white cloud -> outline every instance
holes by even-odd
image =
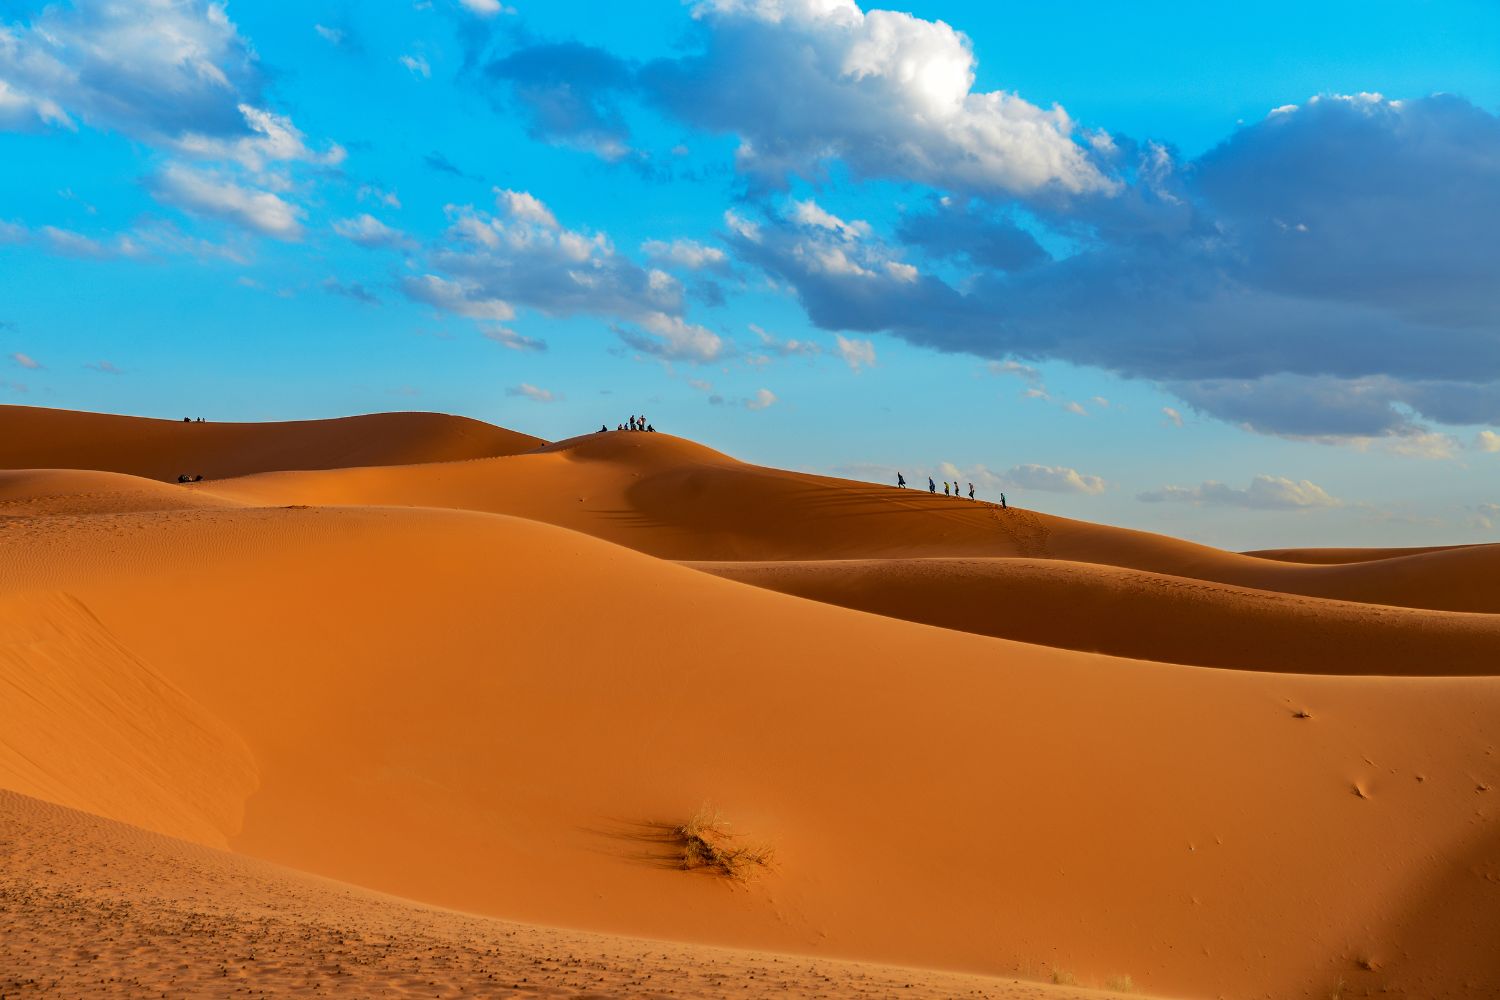
[[[243,186],[220,175],[169,163],[151,183],[157,198],[194,214],[224,219],[258,232],[284,240],[298,240],[302,236],[301,210],[271,192]]]
[[[1169,406],[1165,406],[1160,409],[1163,415],[1169,423],[1178,428],[1184,427],[1184,422],[1181,413],[1175,408]]]
[[[1001,481],[1012,488],[1065,493],[1076,493],[1092,495],[1102,493],[1108,486],[1099,476],[1083,474],[1072,468],[1034,464],[1016,465],[1000,476]]]
[[[10,356],[12,362],[22,368],[29,370],[40,370],[43,366],[32,357],[22,352],[13,352]]]
[[[790,338],[782,340],[758,325],[751,323],[748,328],[757,336],[762,349],[781,357],[802,356],[817,356],[822,354],[822,347],[815,342]]]
[[[649,336],[630,330],[622,330],[618,333],[627,344],[646,353],[666,359],[706,363],[721,359],[727,353],[727,346],[723,339],[705,327],[687,322],[681,318],[657,312],[640,317],[639,323],[648,332]]]
[[[1071,136],[1075,126],[1060,106],[1045,110],[1005,91],[974,92],[975,62],[969,39],[947,24],[889,10],[864,11],[852,0],[699,0],[693,14],[709,28],[708,55],[658,67],[645,81],[660,102],[700,128],[737,133],[742,141],[737,157],[743,169],[777,180],[789,173],[815,178],[828,159],[844,159],[857,175],[891,177],[981,194],[1026,194],[1050,187],[1077,194],[1113,188]]]
[[[552,229],[558,229],[558,223],[554,215],[541,200],[527,192],[495,188],[497,206],[506,212],[511,218]]]
[[[776,395],[768,389],[760,388],[751,397],[745,400],[744,404],[747,409],[754,411],[767,409],[778,401]]]
[[[1492,453],[1500,452],[1500,435],[1490,430],[1481,430],[1476,435],[1474,447],[1481,452]]]
[[[465,317],[478,320],[505,322],[514,318],[514,309],[507,301],[486,296],[471,287],[430,274],[403,279],[402,289],[408,297]]]
[[[509,349],[519,351],[544,351],[548,348],[546,342],[542,340],[523,336],[508,327],[494,327],[484,331],[483,336]]]
[[[402,54],[397,61],[414,75],[418,75],[424,78],[431,78],[431,72],[430,66],[425,57],[420,55]]]
[[[413,241],[401,231],[388,226],[370,214],[366,213],[352,218],[336,220],[333,224],[334,231],[339,235],[361,246],[372,249],[383,248],[409,248],[414,245]]]
[[[873,341],[848,338],[835,333],[836,352],[852,371],[858,373],[863,368],[873,367],[876,363],[876,353]]]
[[[829,230],[851,240],[870,236],[872,232],[870,225],[862,220],[847,222],[821,208],[814,200],[792,200],[790,218],[799,224]]]
[[[326,41],[333,45],[337,46],[342,45],[346,38],[346,33],[339,28],[326,26],[321,24],[315,24],[314,27],[315,32]]]
[[[1146,502],[1184,502],[1201,505],[1228,506],[1265,510],[1298,510],[1340,507],[1345,503],[1311,481],[1259,474],[1255,476],[1247,488],[1235,488],[1218,481],[1206,481],[1197,487],[1166,486],[1159,490],[1138,494],[1137,499]]]
[[[1070,401],[1064,405],[1064,409],[1069,412],[1078,415],[1087,415],[1087,410],[1079,403],[1075,401]]]
[[[401,209],[402,205],[400,200],[395,192],[387,191],[372,185],[362,185],[358,190],[357,194],[359,201],[373,200],[395,209]]]
[[[641,249],[649,257],[661,265],[674,265],[692,270],[724,270],[728,264],[728,257],[723,250],[686,239],[670,241],[650,240],[643,243]]]
[[[309,148],[302,132],[288,118],[244,103],[237,107],[251,135],[232,138],[195,133],[186,133],[172,142],[172,147],[178,152],[201,159],[231,161],[253,173],[265,171],[270,165],[303,162],[333,167],[344,160],[346,153],[340,145],[333,144],[322,154]]]
[[[548,390],[526,383],[505,389],[507,396],[526,398],[536,402],[547,403],[559,401],[562,397]]]
[[[460,5],[473,14],[487,18],[502,13],[514,13],[514,9],[503,4],[498,0],[459,0]]]

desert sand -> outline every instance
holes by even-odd
[[[1052,978],[1170,997],[1500,996],[1499,658],[1500,548],[1244,554],[1016,509],[752,466],[672,435],[610,432],[547,445],[457,418],[403,414],[296,425],[197,425],[1,407],[0,542],[0,783],[6,863],[0,916],[13,985],[77,983],[77,995],[209,994],[208,983],[168,987],[160,977],[183,965],[270,995],[311,990],[338,969],[349,995],[433,987],[441,995],[724,994],[902,993],[1070,996]],[[774,852],[744,881],[682,868],[672,832],[708,802],[741,843]],[[217,432],[204,483],[175,485],[187,432]],[[129,916],[106,950],[88,928]],[[274,974],[243,958],[275,952]]]

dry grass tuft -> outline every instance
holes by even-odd
[[[717,810],[704,805],[686,822],[674,828],[673,833],[679,844],[681,865],[686,870],[710,873],[738,881],[747,881],[759,871],[769,868],[774,851],[767,845],[733,843],[735,835],[730,832],[728,824]]]
[[[1077,978],[1072,972],[1062,969],[1054,968],[1051,974],[1051,983],[1058,985],[1077,985]]]
[[[1105,983],[1106,989],[1118,993],[1133,993],[1136,988],[1132,977],[1128,974],[1118,974],[1107,979]]]

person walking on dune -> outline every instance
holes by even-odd
[[[934,480],[929,476],[929,493],[935,493],[935,489],[936,489]]]
[[[898,471],[897,482],[897,488],[906,488],[906,482],[903,475]]]
[[[950,495],[950,485],[948,481],[943,482],[945,496]]]
[[[1008,509],[1005,494],[1002,492],[1000,495],[1000,505],[1002,509]]]
[[[971,501],[975,499],[975,488],[973,483],[969,483],[968,497]]]

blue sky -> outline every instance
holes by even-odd
[[[865,478],[956,478],[1037,508],[1242,547],[1294,544],[1428,544],[1497,540],[1500,496],[1500,8],[1489,2],[1262,4],[1228,10],[1168,2],[1007,5],[916,1],[888,11],[843,0],[709,0],[615,4],[466,0],[370,5],[82,1],[8,5],[0,25],[0,402],[222,419],[300,418],[395,408],[454,411],[555,438],[615,423],[630,411],[750,461]]]

